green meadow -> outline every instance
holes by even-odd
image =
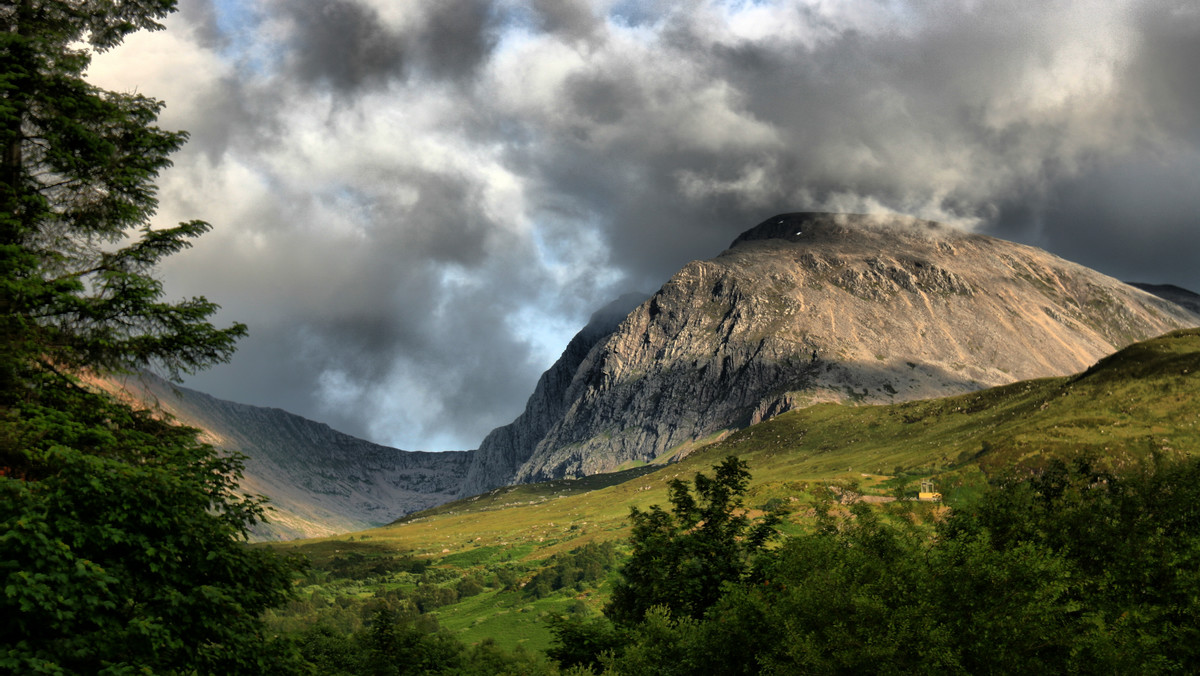
[[[676,463],[646,465],[606,475],[503,488],[411,515],[388,526],[331,538],[263,545],[308,557],[313,563],[292,606],[270,613],[267,620],[280,632],[323,623],[345,630],[360,629],[364,615],[380,607],[426,616],[467,644],[490,640],[501,646],[544,650],[553,638],[545,620],[552,614],[595,615],[608,597],[628,536],[629,509],[667,504],[667,482],[707,472],[725,456],[734,453],[748,463],[753,477],[744,505],[751,515],[766,509],[786,511],[781,529],[785,535],[810,528],[818,501],[848,515],[848,504],[863,501],[887,518],[929,524],[947,509],[966,509],[994,476],[1035,473],[1052,458],[1091,454],[1102,466],[1117,471],[1147,457],[1192,455],[1199,449],[1200,329],[1179,331],[1126,348],[1076,376],[1028,381],[954,397],[883,406],[821,404],[788,413],[693,449]],[[932,480],[944,499],[940,504],[915,500],[922,480]],[[595,559],[605,542],[614,554],[607,562]]]

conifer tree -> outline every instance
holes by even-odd
[[[3,157],[0,172],[0,248],[4,262],[0,301],[5,317],[5,347],[18,362],[36,355],[44,364],[112,370],[157,365],[173,377],[228,359],[245,326],[216,329],[206,320],[218,308],[201,297],[174,303],[162,302],[162,285],[151,274],[159,260],[184,248],[210,227],[202,221],[185,222],[171,229],[152,230],[149,222],[157,207],[155,177],[170,164],[169,155],[185,142],[187,133],[163,131],[154,125],[163,103],[141,95],[103,91],[83,79],[92,51],[112,48],[137,29],[161,29],[158,20],[174,9],[175,0],[19,0],[0,10],[0,129]]]
[[[160,20],[175,8],[175,0],[11,0],[0,7],[0,429],[0,671],[15,673],[275,673],[281,665],[263,634],[261,611],[286,599],[290,565],[244,544],[248,528],[263,517],[261,500],[237,493],[243,461],[197,441],[196,431],[172,425],[153,412],[137,410],[82,385],[79,376],[157,368],[172,378],[228,359],[245,326],[215,327],[208,320],[218,307],[201,297],[166,303],[154,266],[209,228],[199,220],[156,231],[149,223],[157,205],[154,180],[187,136],[154,126],[162,103],[141,95],[104,91],[84,79],[91,54],[114,47],[135,30],[161,30]]]

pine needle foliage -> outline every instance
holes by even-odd
[[[0,5],[0,522],[0,671],[12,673],[280,673],[289,658],[263,635],[261,611],[287,598],[292,564],[244,545],[248,528],[263,517],[263,501],[237,492],[243,458],[222,454],[197,440],[197,431],[175,426],[155,412],[137,410],[82,385],[80,376],[156,368],[174,378],[228,359],[245,326],[216,327],[208,320],[218,307],[202,297],[167,303],[154,268],[210,228],[200,220],[156,230],[149,223],[157,207],[155,179],[187,137],[155,126],[162,103],[142,95],[104,91],[84,79],[92,53],[114,47],[136,29],[162,29],[159,20],[175,9],[175,0],[16,0]]]

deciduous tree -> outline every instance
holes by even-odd
[[[724,584],[740,582],[750,569],[751,559],[775,533],[778,515],[770,514],[752,522],[741,508],[750,477],[747,464],[735,456],[728,456],[714,468],[713,477],[698,472],[694,479],[695,497],[686,482],[676,479],[669,483],[670,514],[654,504],[647,512],[632,508],[631,557],[621,570],[622,580],[616,587],[604,614],[619,624],[633,624],[641,621],[651,607],[663,605],[673,614],[698,618],[721,597]]]

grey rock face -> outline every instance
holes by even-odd
[[[481,452],[477,452],[460,490],[460,495],[467,496],[512,483],[513,471],[528,460],[533,450],[546,436],[552,425],[563,417],[571,403],[570,388],[573,380],[590,351],[612,333],[632,308],[636,307],[646,296],[639,294],[628,294],[614,301],[592,315],[588,323],[569,343],[563,353],[553,366],[543,374],[527,404],[526,409],[513,423],[493,430],[480,444]]]
[[[692,262],[618,323],[589,325],[544,376],[521,418],[491,433],[480,446],[461,493],[467,495],[505,484],[591,474],[673,453],[690,441],[754,423],[790,409],[823,401],[878,403],[941,396],[1024,379],[1076,372],[1129,343],[1197,323],[1197,317],[1174,304],[1037,249],[912,219],[806,213],[775,216],[737,238],[728,250],[712,260]]]
[[[1179,305],[1194,314],[1200,317],[1200,294],[1191,291],[1174,285],[1154,284],[1129,282],[1130,285]]]
[[[255,540],[273,540],[324,536],[385,525],[404,515],[453,500],[470,466],[472,451],[410,452],[379,445],[335,431],[327,426],[281,410],[238,404],[167,383],[147,375],[117,383],[109,382],[106,387],[140,402],[155,404],[183,423],[202,430],[202,438],[216,447],[248,455],[241,487],[244,492],[270,497],[269,523],[258,525],[253,534]]]

